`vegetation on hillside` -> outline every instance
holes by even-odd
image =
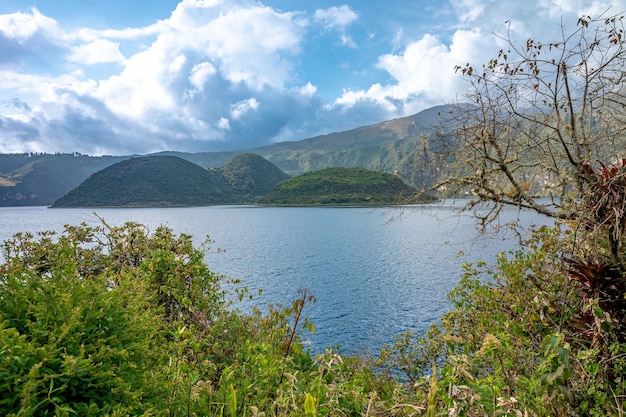
[[[79,184],[90,175],[128,157],[113,157],[109,156],[93,157],[77,154],[34,154],[0,154],[0,206],[24,206],[49,205]]]
[[[54,203],[52,207],[144,207],[255,203],[285,205],[356,204],[395,204],[414,191],[393,175],[356,168],[330,168],[291,179],[274,165],[259,155],[244,153],[230,160],[220,170],[205,170],[185,160],[171,156],[157,156],[133,158],[120,162],[92,175],[78,187]]]
[[[350,168],[334,167],[308,173],[288,179],[280,183],[268,194],[259,201],[263,204],[288,205],[340,205],[397,204],[404,196],[414,193],[414,190],[397,177],[390,174],[357,168]]]
[[[276,166],[261,156],[253,153],[241,153],[225,163],[219,170],[233,190],[246,202],[254,201],[257,198],[266,194],[270,191],[279,183],[289,177]]]
[[[119,162],[94,174],[66,195],[55,202],[52,207],[93,207],[112,206],[119,207],[176,206],[204,205],[226,203],[234,200],[233,192],[221,175],[214,171],[209,171],[180,158],[168,156],[153,156],[147,157],[133,158]]]
[[[356,167],[377,171],[402,174],[404,180],[414,185],[421,184],[421,176],[414,177],[415,169],[414,156],[419,151],[422,140],[428,136],[439,122],[438,117],[441,113],[446,113],[450,108],[446,106],[438,106],[421,111],[414,115],[383,122],[342,132],[338,132],[294,142],[280,142],[254,151],[278,166],[283,171],[294,176],[309,172],[337,166],[349,168]]]

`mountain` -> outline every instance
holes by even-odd
[[[420,152],[424,140],[438,122],[439,116],[448,112],[449,106],[437,106],[408,117],[400,118],[343,132],[338,132],[293,142],[282,142],[249,151],[265,158],[287,174],[296,175],[329,167],[359,167],[371,170],[396,173],[408,182],[416,184],[425,179],[421,174],[415,175],[415,155]],[[0,154],[0,206],[49,205],[66,194],[94,173],[132,156],[109,156],[95,157],[76,154]],[[204,153],[162,152],[154,156],[176,156],[205,168],[218,168],[237,155],[237,152],[208,152]]]
[[[110,156],[94,157],[77,154],[0,154],[0,206],[25,206],[48,205],[75,187],[92,174],[104,168],[129,157],[118,157]]]
[[[99,206],[130,207],[163,206],[180,206],[222,204],[234,201],[234,192],[221,174],[214,170],[206,170],[197,165],[183,159],[171,156],[148,156],[127,159],[110,166],[92,175],[77,187],[54,203],[52,207],[95,207]]]
[[[357,168],[332,167],[300,175],[286,180],[277,185],[270,193],[260,200],[260,204],[279,205],[364,205],[396,204],[416,191],[392,174]]]
[[[206,169],[178,157],[162,155],[130,158],[116,163],[92,175],[77,187],[55,202],[51,207],[157,207],[252,203],[259,203],[271,205],[303,205],[338,204],[345,205],[396,204],[404,196],[410,195],[415,191],[394,175],[357,168],[332,167],[290,178],[271,163],[257,154],[244,153],[234,157],[218,169]]]
[[[288,174],[295,175],[328,167],[338,166],[347,167],[357,167],[391,173],[402,173],[412,169],[413,159],[423,138],[431,133],[441,114],[446,114],[450,106],[437,106],[413,115],[351,130],[323,135],[296,142],[282,142],[254,150],[254,152],[266,158]]]
[[[247,201],[266,194],[274,188],[278,183],[290,177],[262,156],[252,153],[241,153],[225,163],[219,170],[233,190],[240,195]]]

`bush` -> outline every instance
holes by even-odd
[[[130,223],[112,228],[103,221],[101,226],[66,226],[62,233],[18,234],[3,245],[4,263],[0,269],[0,414],[8,416],[83,415],[95,416],[304,415],[360,415],[365,410],[387,410],[398,385],[390,379],[377,377],[361,359],[342,357],[332,350],[313,359],[298,337],[302,329],[314,330],[302,312],[315,299],[304,289],[289,307],[273,306],[265,313],[257,310],[248,315],[242,314],[227,303],[220,287],[222,276],[209,270],[203,259],[207,247],[195,248],[189,235],[174,235],[166,226],[151,233],[140,224]]]
[[[0,414],[5,415],[87,415],[138,414],[148,411],[149,400],[161,396],[164,388],[159,378],[151,374],[167,358],[160,347],[163,341],[162,308],[151,302],[157,295],[127,269],[113,263],[111,254],[104,254],[103,247],[93,246],[100,230],[80,227],[66,229],[66,233],[55,242],[51,233],[42,233],[38,242],[30,235],[19,235],[5,245],[4,255],[7,260],[0,274],[0,333],[3,349],[0,353]]]

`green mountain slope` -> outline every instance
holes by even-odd
[[[245,199],[249,200],[266,194],[270,191],[279,183],[290,177],[275,165],[259,155],[252,153],[241,153],[225,163],[219,170],[236,193],[240,195]]]
[[[283,142],[253,150],[275,164],[286,173],[293,175],[335,166],[363,168],[391,173],[407,171],[407,167],[411,168],[412,161],[424,137],[429,135],[438,121],[438,117],[449,110],[449,106],[438,106],[423,111],[415,115],[392,120],[343,132],[339,132],[294,142]]]
[[[79,207],[116,206],[129,207],[206,205],[227,203],[234,199],[233,191],[219,172],[206,170],[188,161],[173,156],[152,156],[133,158],[116,163],[92,175],[77,187],[54,203],[52,207]]]
[[[20,206],[49,205],[75,187],[92,174],[128,157],[116,157],[110,156],[96,157],[74,154],[0,154],[0,206]]]
[[[331,167],[290,178],[280,183],[270,193],[260,200],[261,204],[278,205],[358,205],[381,204],[396,204],[404,197],[410,195],[414,190],[397,177],[391,174],[357,168]]]

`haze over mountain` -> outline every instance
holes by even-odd
[[[447,106],[437,106],[414,115],[352,130],[325,135],[294,142],[283,142],[251,151],[270,161],[287,174],[294,175],[333,166],[358,167],[391,173],[396,172],[406,178],[414,169],[413,160],[417,146],[421,143],[422,135],[427,135],[436,124],[438,116],[447,112]],[[0,206],[50,205],[73,189],[92,174],[132,156],[113,156],[93,157],[73,153],[48,155],[50,154],[0,154]],[[156,155],[177,156],[205,168],[219,168],[240,152],[234,152],[201,153],[163,152]]]

